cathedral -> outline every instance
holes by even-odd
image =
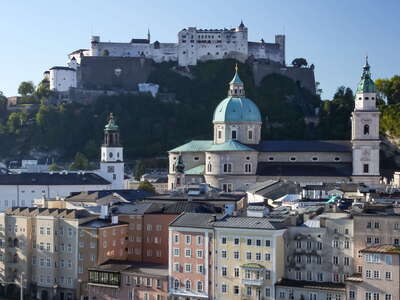
[[[374,185],[378,184],[380,180],[379,155],[380,140],[379,135],[379,119],[380,113],[376,106],[376,89],[370,73],[370,67],[367,59],[356,91],[355,100],[355,108],[351,117],[352,132],[350,141],[338,140],[261,140],[262,120],[261,114],[255,103],[251,99],[246,98],[245,87],[239,76],[237,66],[235,75],[229,84],[228,96],[220,102],[214,111],[213,120],[213,140],[194,140],[169,151],[169,164],[168,187],[171,191],[192,184],[204,183],[227,192],[244,191],[253,184],[271,179],[284,179],[307,183],[328,182],[334,183],[353,182]]]

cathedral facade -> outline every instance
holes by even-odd
[[[376,106],[376,90],[370,74],[370,67],[367,60],[356,92],[355,101],[355,108],[351,116],[352,128],[352,137],[351,141],[337,140],[293,140],[265,141],[261,140],[262,120],[260,111],[254,102],[246,97],[244,85],[239,76],[237,67],[233,80],[229,83],[228,96],[219,103],[214,112],[213,118],[214,132],[214,140],[194,140],[169,151],[169,169],[168,186],[171,191],[192,184],[206,183],[213,187],[218,188],[226,192],[243,191],[253,184],[271,179],[286,179],[304,183],[322,182],[361,182],[371,185],[378,184],[380,180],[379,155],[379,112]]]

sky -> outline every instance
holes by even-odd
[[[0,90],[7,96],[17,95],[18,84],[22,81],[32,80],[37,85],[42,78],[44,71],[55,65],[65,65],[68,53],[81,48],[90,48],[90,35],[100,35],[103,41],[129,42],[131,38],[144,38],[150,28],[152,40],[163,42],[177,42],[177,32],[185,27],[212,28],[236,27],[242,19],[248,29],[250,41],[259,41],[262,37],[267,42],[273,42],[275,34],[285,33],[286,37],[286,62],[290,63],[294,58],[303,57],[311,64],[315,64],[315,76],[323,91],[322,99],[330,99],[338,87],[343,85],[350,87],[354,90],[359,80],[366,55],[368,55],[373,78],[387,78],[400,73],[400,0],[232,0],[227,1],[219,0],[151,0],[145,1],[129,0],[81,0],[77,1],[45,0],[29,1],[15,0],[0,0],[0,55],[2,59],[0,75]]]

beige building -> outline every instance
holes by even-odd
[[[360,255],[362,259],[361,264],[363,270],[362,273],[348,278],[346,287],[348,300],[396,300],[400,299],[400,288],[399,284],[400,276],[400,248],[392,245],[379,245],[375,246],[371,246],[360,251]]]
[[[44,300],[53,298],[65,300],[76,299],[78,283],[78,232],[79,224],[90,220],[91,216],[84,210],[53,209],[39,208],[11,208],[0,214],[0,226],[2,233],[0,261],[1,279],[8,282],[18,282],[18,277],[23,274],[25,288],[27,293]]]
[[[215,237],[215,245],[216,253],[214,257],[215,272],[213,280],[215,290],[214,294],[216,299],[274,299],[275,291],[275,285],[284,275],[284,244],[283,235],[285,231],[280,223],[271,223],[267,218],[249,217],[226,217],[214,223]]]

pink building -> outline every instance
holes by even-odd
[[[187,213],[178,217],[175,221],[170,224],[169,231],[169,274],[170,278],[169,285],[169,293],[172,299],[211,299],[213,292],[213,286],[208,282],[214,282],[212,278],[214,274],[212,267],[213,252],[212,245],[213,234],[212,225],[217,216],[212,214],[205,214]]]

